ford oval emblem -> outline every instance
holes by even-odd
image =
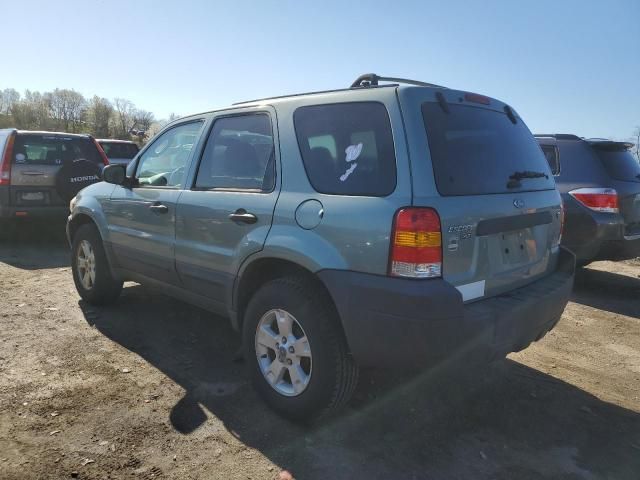
[[[524,207],[525,205],[525,204],[524,200],[520,199],[516,199],[512,202],[515,207],[520,209]]]

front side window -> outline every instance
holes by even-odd
[[[272,191],[275,185],[275,154],[271,122],[268,114],[260,113],[219,118],[215,121],[202,156],[196,179],[195,188],[201,190],[229,189],[234,190],[248,190],[265,192]]]
[[[185,177],[191,152],[198,138],[203,122],[199,121],[190,123],[179,125],[165,132],[156,139],[142,155],[138,161],[136,177],[140,186],[177,187],[181,186]]]
[[[389,118],[386,109],[383,104],[372,102],[362,102],[311,106],[298,108],[294,115],[295,130],[304,165],[310,182],[314,189],[321,193],[343,195],[368,196],[387,196],[396,188],[396,164],[394,147]]]

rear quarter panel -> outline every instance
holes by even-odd
[[[283,102],[273,102],[277,112],[280,137],[282,172],[282,190],[275,209],[273,224],[261,256],[284,258],[294,261],[314,272],[324,269],[342,269],[382,275],[387,273],[389,241],[394,215],[398,209],[411,204],[411,188],[409,164],[401,114],[394,88],[365,89],[361,91],[339,92],[309,96]],[[389,115],[395,149],[397,176],[396,189],[387,197],[331,195],[316,192],[307,178],[296,137],[293,116],[296,109],[300,106],[371,101],[384,104]],[[313,199],[322,203],[323,214],[319,225],[309,230],[300,227],[296,221],[296,209],[304,202]]]

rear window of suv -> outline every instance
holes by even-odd
[[[438,103],[429,102],[422,105],[422,111],[437,187],[441,195],[474,195],[507,193],[538,190],[555,189],[555,183],[547,161],[540,147],[524,123],[518,118],[515,125],[505,113],[484,108],[460,105],[449,105],[449,113],[444,112]],[[526,178],[531,173],[539,175],[539,178]],[[519,174],[524,174],[525,178],[515,181]]]
[[[84,159],[100,165],[102,160],[96,146],[89,138],[41,134],[20,134],[16,135],[13,151],[13,163],[31,165],[60,165],[80,159]]]
[[[294,114],[295,130],[303,161],[309,180],[315,190],[321,193],[341,195],[364,196],[387,196],[396,188],[396,164],[394,147],[389,117],[384,105],[376,102],[359,102],[299,107]]]
[[[635,182],[640,182],[640,164],[630,151],[624,147],[618,146],[617,148],[614,144],[608,147],[595,147],[596,154],[597,154],[611,178],[617,180]]]
[[[99,142],[108,158],[127,159],[132,159],[135,157],[139,150],[138,146],[136,144],[115,142]]]

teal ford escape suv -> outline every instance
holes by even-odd
[[[257,100],[176,120],[158,133],[127,167],[112,165],[104,169],[104,181],[84,189],[73,199],[67,228],[75,283],[83,300],[98,304],[115,301],[125,279],[143,283],[227,317],[242,334],[244,354],[254,386],[270,406],[290,419],[314,418],[345,404],[356,386],[359,366],[427,367],[454,355],[487,361],[524,348],[555,326],[564,310],[573,284],[574,256],[560,246],[562,219],[561,200],[543,153],[518,114],[511,107],[492,98],[409,80],[384,78],[371,74],[361,77],[348,89]]]

